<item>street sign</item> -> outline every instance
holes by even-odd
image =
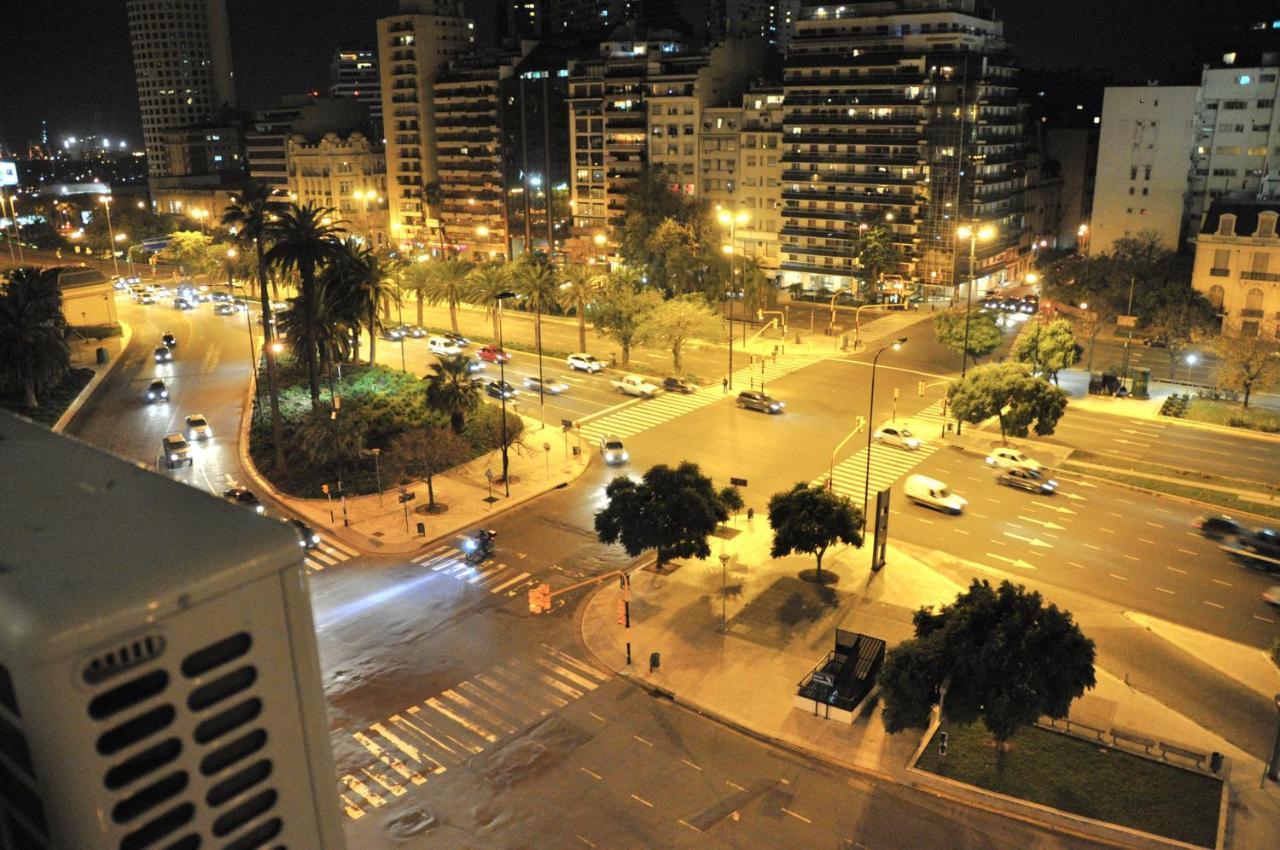
[[[485,472],[485,476],[489,481],[493,481],[494,474],[491,468],[487,468]]]
[[[747,479],[734,477],[730,477],[730,483],[732,486],[745,487],[748,485]]]
[[[403,492],[405,493],[400,493],[398,498],[400,503],[406,503],[412,501],[416,498],[416,494],[412,492]]]
[[[1136,327],[1138,317],[1131,315],[1121,315],[1116,318],[1117,327],[1132,328]]]
[[[561,421],[562,429],[566,432],[570,430],[573,426],[573,421],[568,419],[562,419]]]

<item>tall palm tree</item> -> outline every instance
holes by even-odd
[[[290,203],[279,215],[275,225],[275,242],[265,254],[266,261],[287,271],[296,270],[301,284],[301,300],[306,310],[313,311],[319,306],[319,300],[316,296],[316,274],[321,267],[339,260],[342,255],[341,234],[345,232],[332,209],[309,204],[302,206]],[[313,408],[319,408],[320,387],[318,367],[314,346],[304,346],[304,360],[307,366],[310,391]],[[314,326],[317,317],[313,313],[307,317],[307,326]]]
[[[507,291],[512,284],[511,265],[502,260],[495,260],[480,265],[473,269],[469,276],[470,284],[467,290],[466,301],[483,307],[493,323],[493,337],[496,341],[499,336],[499,304],[497,297],[500,293]]]
[[[400,303],[398,280],[403,269],[403,261],[382,256],[367,246],[349,238],[344,243],[345,256],[336,266],[345,288],[351,289],[358,309],[357,315],[369,332],[369,364],[376,363],[376,344],[378,333],[385,326],[379,319],[379,311]]]
[[[428,377],[426,397],[429,407],[448,416],[453,433],[460,434],[465,424],[466,415],[477,408],[480,403],[480,387],[472,381],[468,359],[460,354],[441,358]]]
[[[561,308],[567,311],[571,310],[575,312],[578,320],[579,340],[579,350],[586,353],[586,317],[587,307],[604,283],[604,273],[598,267],[582,263],[568,266],[563,272],[564,282],[559,288],[557,296]]]
[[[264,184],[254,181],[247,185],[237,201],[225,208],[221,219],[224,225],[235,228],[237,240],[246,245],[251,244],[254,252],[262,315],[271,316],[267,285],[266,243],[273,237],[274,214],[271,202],[271,192]],[[280,408],[275,354],[271,345],[273,334],[272,323],[264,321],[262,350],[265,355],[276,472],[283,472],[285,468],[283,426]]]
[[[559,292],[557,274],[554,265],[544,259],[534,259],[527,255],[516,264],[514,275],[515,291],[523,297],[535,313],[535,345],[540,357],[542,352],[541,331],[541,316],[544,311],[557,304]]]
[[[465,300],[472,285],[470,277],[475,267],[471,262],[455,258],[432,262],[427,265],[427,284],[424,290],[427,302],[433,305],[446,303],[449,308],[451,326],[454,333],[459,333],[457,310],[459,303]]]
[[[330,363],[348,359],[353,351],[352,327],[358,319],[353,316],[355,312],[354,301],[336,280],[337,272],[331,267],[325,269],[313,288],[311,297],[316,299],[316,304],[307,304],[308,296],[300,295],[292,300],[290,308],[279,314],[278,323],[279,333],[287,342],[297,359],[305,361],[309,358],[316,363],[318,371],[326,370]],[[318,408],[314,398],[312,408]]]
[[[25,408],[39,407],[39,395],[49,388],[58,384],[70,369],[69,350],[64,338],[65,323],[56,272],[31,268],[20,268],[11,272],[7,283],[0,285],[0,387],[7,386],[20,391]]]
[[[422,262],[412,262],[406,264],[400,279],[400,286],[403,294],[412,293],[416,298],[417,316],[416,323],[421,327],[424,323],[424,306],[427,296],[427,289],[430,285],[431,277],[431,264]]]

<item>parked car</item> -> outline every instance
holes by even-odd
[[[943,482],[918,474],[909,475],[904,484],[904,494],[908,500],[929,508],[958,515],[967,505],[967,501],[954,492]]]
[[[652,398],[661,390],[658,386],[650,383],[641,376],[629,373],[619,380],[610,381],[612,385],[621,393],[644,398]]]
[[[227,303],[232,303],[234,300],[233,296],[228,293],[222,292],[214,292],[209,297],[212,302],[220,304]]]
[[[785,404],[760,391],[743,391],[737,396],[736,403],[738,407],[773,414],[782,413]]]
[[[550,377],[546,377],[540,378],[536,376],[528,376],[523,379],[523,384],[526,388],[536,392],[540,391],[547,394],[556,395],[561,394],[569,388],[568,384],[556,381]]]
[[[1040,462],[1024,454],[1014,447],[1001,446],[992,450],[985,460],[987,464],[997,469],[1019,468],[1024,469],[1040,470],[1044,467]]]
[[[260,503],[255,494],[243,487],[233,487],[224,491],[223,498],[235,504],[251,508],[256,512],[260,514],[265,513],[265,507]]]
[[[605,435],[600,437],[600,448],[601,454],[607,465],[614,465],[624,463],[629,460],[629,456],[620,438],[615,435]]]
[[[895,425],[884,425],[874,433],[873,438],[877,442],[911,451],[918,449],[922,443],[907,427]]]
[[[1057,487],[1057,482],[1047,477],[1037,470],[1028,468],[1011,467],[1003,470],[997,474],[995,481],[999,484],[1031,492],[1047,495],[1055,494]]]
[[[1148,337],[1141,340],[1144,346],[1163,349],[1168,347],[1169,344],[1167,339],[1160,337]]]
[[[431,336],[427,343],[428,349],[431,353],[442,356],[451,356],[461,354],[461,347],[454,342],[442,336]]]
[[[684,379],[676,377],[668,377],[663,380],[662,389],[669,393],[690,394],[696,392],[696,387]]]
[[[510,353],[503,350],[492,344],[486,344],[479,349],[478,353],[478,357],[482,360],[489,362],[510,362],[511,357]]]
[[[162,344],[154,349],[154,358],[156,363],[162,363],[171,362],[173,359],[173,355],[171,349],[167,346]]]
[[[187,438],[192,441],[199,440],[208,440],[211,436],[211,430],[207,420],[202,414],[192,414],[185,417],[186,434]]]
[[[172,433],[162,438],[162,459],[165,467],[170,469],[185,464],[193,467],[194,461],[187,440],[180,433]]]
[[[1204,537],[1214,540],[1222,540],[1245,533],[1245,527],[1232,518],[1224,515],[1208,515],[1193,521],[1193,527],[1197,528]]]
[[[572,353],[566,359],[566,363],[570,369],[592,373],[600,372],[605,368],[604,364],[591,355],[586,353]]]
[[[145,395],[146,400],[150,402],[163,401],[167,401],[169,397],[169,393],[166,385],[163,380],[154,380],[149,385]]]
[[[485,392],[491,397],[499,399],[509,399],[515,396],[517,391],[509,382],[494,380],[490,380],[484,386]]]

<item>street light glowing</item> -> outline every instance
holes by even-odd
[[[1082,237],[1085,236],[1089,229],[1086,224],[1082,224],[1078,226],[1077,234]]]
[[[593,237],[594,244],[600,247],[604,247],[607,242],[607,237],[602,233],[596,233]]]
[[[1194,366],[1198,361],[1198,357],[1194,354],[1189,354],[1185,356],[1185,361],[1188,366]]]
[[[975,238],[979,241],[987,241],[993,238],[996,233],[995,228],[988,226],[984,226],[976,231],[971,226],[965,225],[961,225],[956,232],[957,236],[961,239],[970,239]]]
[[[731,255],[734,253],[734,249],[732,245],[727,244],[722,246],[722,252],[727,255]]]
[[[892,348],[895,352],[900,350],[902,346],[906,344],[908,338],[899,338],[892,343]]]
[[[483,239],[489,237],[490,231],[488,227],[484,225],[480,225],[475,228],[475,232],[476,236]]]
[[[1039,275],[1034,272],[1028,272],[1025,277],[1026,282],[1032,284],[1036,283],[1039,279]]]
[[[228,248],[226,252],[227,259],[233,259],[237,256],[238,252],[235,248]]]
[[[128,238],[126,233],[117,233],[114,238],[116,242],[124,242]]]

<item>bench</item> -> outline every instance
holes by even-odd
[[[1171,755],[1187,759],[1194,763],[1198,769],[1204,770],[1206,762],[1211,758],[1211,754],[1200,751],[1182,747],[1167,742],[1161,741],[1159,746],[1166,758]]]
[[[1152,747],[1156,747],[1159,743],[1156,739],[1148,737],[1136,732],[1116,727],[1112,727],[1111,735],[1117,746],[1123,741],[1143,747],[1145,753],[1149,755]]]

